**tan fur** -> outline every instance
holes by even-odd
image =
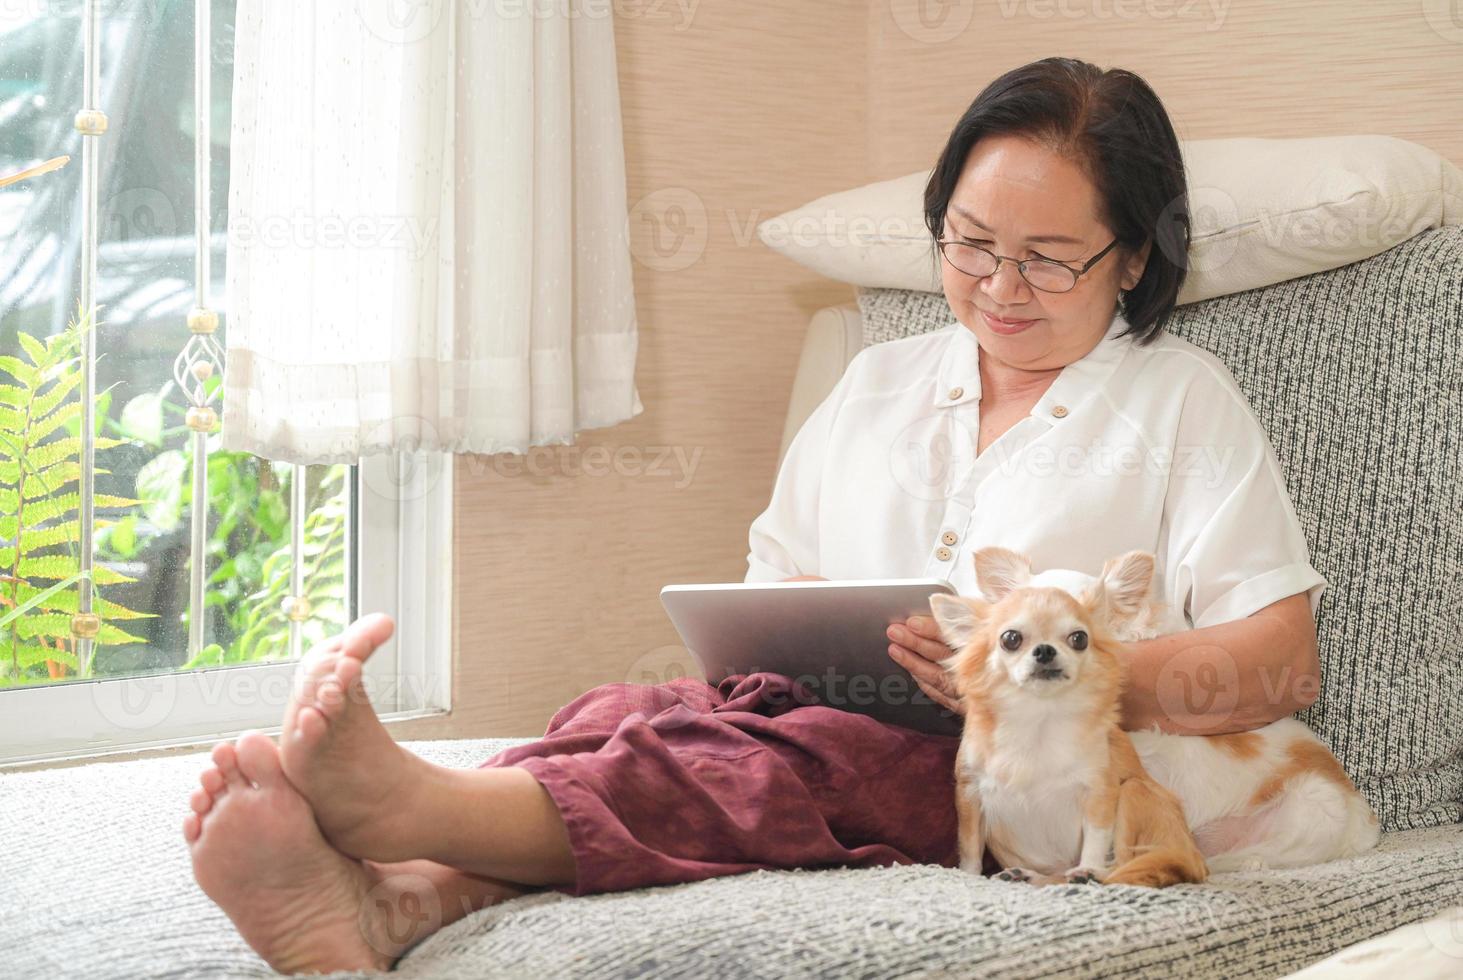
[[[1297,741],[1291,743],[1286,749],[1286,759],[1257,790],[1250,800],[1251,806],[1260,807],[1281,793],[1289,779],[1306,772],[1312,772],[1356,793],[1355,785],[1332,753],[1323,746],[1316,743]]]
[[[1263,746],[1263,739],[1251,732],[1239,732],[1219,735],[1208,736],[1210,743],[1224,750],[1239,759],[1245,760],[1257,758],[1261,753]]]
[[[957,763],[956,780],[956,803],[958,819],[958,841],[962,869],[975,874],[982,873],[984,852],[986,844],[983,818],[977,795],[971,791],[970,775]]]
[[[974,555],[981,598],[932,597],[932,607],[948,645],[958,652],[944,662],[961,690],[966,715],[957,776],[962,820],[962,867],[978,870],[981,858],[966,849],[982,843],[1008,868],[1023,854],[1050,869],[1066,847],[1067,824],[1046,822],[1047,814],[1030,802],[1033,786],[1041,793],[1059,792],[1068,771],[1074,774],[1065,806],[1079,800],[1083,861],[1089,866],[1110,842],[1114,867],[1102,877],[1103,882],[1157,887],[1206,880],[1209,872],[1179,797],[1149,775],[1119,720],[1126,653],[1122,640],[1134,642],[1165,633],[1171,612],[1153,594],[1153,556],[1133,551],[1107,561],[1100,576],[1081,588],[1079,599],[1062,588],[1036,587],[1027,558],[1003,548],[986,548]],[[1272,762],[1280,745],[1257,731],[1205,736],[1208,744],[1243,764],[1268,767],[1264,781],[1247,802],[1251,813],[1285,795],[1299,777],[1313,774],[1330,781],[1354,801],[1362,798],[1330,749],[1314,739],[1296,738],[1285,745],[1281,762]],[[1020,662],[1038,642],[1063,645],[1079,620],[1091,638],[1085,658],[1075,658],[1076,647],[1067,644],[1052,662],[1059,671],[1055,680],[1041,678],[1035,661]],[[1044,775],[1029,759],[1042,757],[1044,732],[1061,731],[1063,768]],[[1016,624],[1023,640],[1010,654],[998,646],[1003,624]],[[1054,707],[1042,684],[1063,684]],[[1026,880],[1063,881],[1039,869]],[[1364,834],[1345,846],[1367,848]],[[972,798],[977,785],[988,795],[982,802]]]
[[[1115,867],[1103,880],[1105,884],[1127,884],[1160,887],[1186,882],[1203,882],[1208,875],[1205,863],[1186,820],[1182,805],[1175,795],[1151,778],[1143,767],[1126,732],[1114,727],[1110,732],[1116,778],[1120,781],[1113,838]]]
[[[966,771],[966,752],[982,760],[990,757],[999,720],[994,694],[1009,682],[1002,669],[992,669],[991,658],[999,657],[997,624],[1012,620],[1019,609],[1038,635],[1049,635],[1074,618],[1083,623],[1090,639],[1081,678],[1082,715],[1097,744],[1105,737],[1107,765],[1083,799],[1083,815],[1094,828],[1113,828],[1113,848],[1117,866],[1104,881],[1162,887],[1174,883],[1204,881],[1208,873],[1177,798],[1147,774],[1120,723],[1120,698],[1124,677],[1121,644],[1108,628],[1116,618],[1146,614],[1147,580],[1152,575],[1152,562],[1131,561],[1106,587],[1095,587],[1079,600],[1059,588],[1018,588],[1020,555],[990,547],[976,553],[975,560],[983,597],[936,597],[936,620],[949,621],[951,600],[966,606],[980,626],[945,664],[962,696],[965,712],[964,732],[956,773],[962,868],[978,870],[982,861],[979,849],[986,846],[1009,867],[1008,855],[1016,854],[1021,828],[991,825],[973,792],[976,773]]]
[[[1159,888],[1181,883],[1198,883],[1207,879],[1207,867],[1184,817],[1181,804],[1173,794],[1145,774],[1123,781],[1120,789],[1114,833],[1114,858],[1117,866],[1103,879],[1103,884],[1125,884]]]

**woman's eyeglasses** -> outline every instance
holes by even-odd
[[[1116,239],[1079,268],[1045,258],[1018,260],[1013,257],[999,256],[986,248],[961,240],[937,240],[936,243],[945,259],[956,270],[976,278],[984,278],[994,275],[1003,261],[1014,263],[1023,279],[1033,288],[1043,292],[1062,293],[1073,289],[1080,278],[1118,244]]]

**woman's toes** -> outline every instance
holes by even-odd
[[[182,825],[183,834],[187,843],[191,844],[196,842],[201,832],[201,821],[198,815],[193,813],[189,813],[184,818]]]
[[[197,815],[204,815],[210,810],[213,804],[213,796],[201,787],[194,790],[190,796],[190,807]]]
[[[252,784],[262,787],[272,786],[282,775],[279,758],[278,750],[271,739],[259,732],[246,732],[237,739],[235,748],[240,768],[244,775]]]
[[[216,795],[224,790],[225,786],[224,778],[217,768],[210,767],[203,770],[200,774],[199,781],[202,789],[211,795]]]
[[[362,660],[389,639],[394,631],[394,621],[384,613],[373,613],[362,617],[351,624],[343,635],[341,651],[344,657]]]
[[[346,706],[346,689],[342,681],[333,675],[320,683],[313,706],[326,721],[339,718],[342,714]]]
[[[336,680],[344,690],[349,691],[359,682],[363,671],[363,661],[352,657],[343,657],[337,664],[334,672]]]
[[[224,742],[216,745],[212,751],[211,757],[225,781],[225,785],[229,787],[243,785],[244,779],[238,768],[236,752],[233,743]]]
[[[296,741],[308,746],[318,744],[327,732],[328,723],[325,717],[316,707],[309,705],[302,705],[296,714],[293,736]]]
[[[318,652],[310,655],[300,667],[296,692],[296,700],[302,703],[307,703],[315,699],[322,681],[331,676],[340,657],[339,652]]]

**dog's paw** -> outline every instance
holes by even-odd
[[[1019,867],[1012,867],[1003,870],[993,876],[997,880],[1012,882],[1019,882],[1028,883],[1033,880],[1034,873]]]
[[[1101,874],[1095,870],[1082,867],[1078,867],[1068,870],[1065,874],[1065,881],[1069,884],[1101,884]]]

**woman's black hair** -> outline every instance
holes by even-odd
[[[925,221],[933,238],[942,236],[947,207],[971,149],[983,137],[1001,134],[1024,136],[1070,158],[1085,170],[1098,191],[1102,219],[1130,255],[1151,240],[1153,244],[1141,280],[1123,297],[1121,309],[1138,344],[1145,344],[1158,334],[1174,307],[1187,270],[1190,227],[1186,179],[1177,137],[1159,97],[1141,77],[1123,69],[1104,70],[1080,60],[1051,57],[1006,72],[980,92],[953,129],[925,189]]]

